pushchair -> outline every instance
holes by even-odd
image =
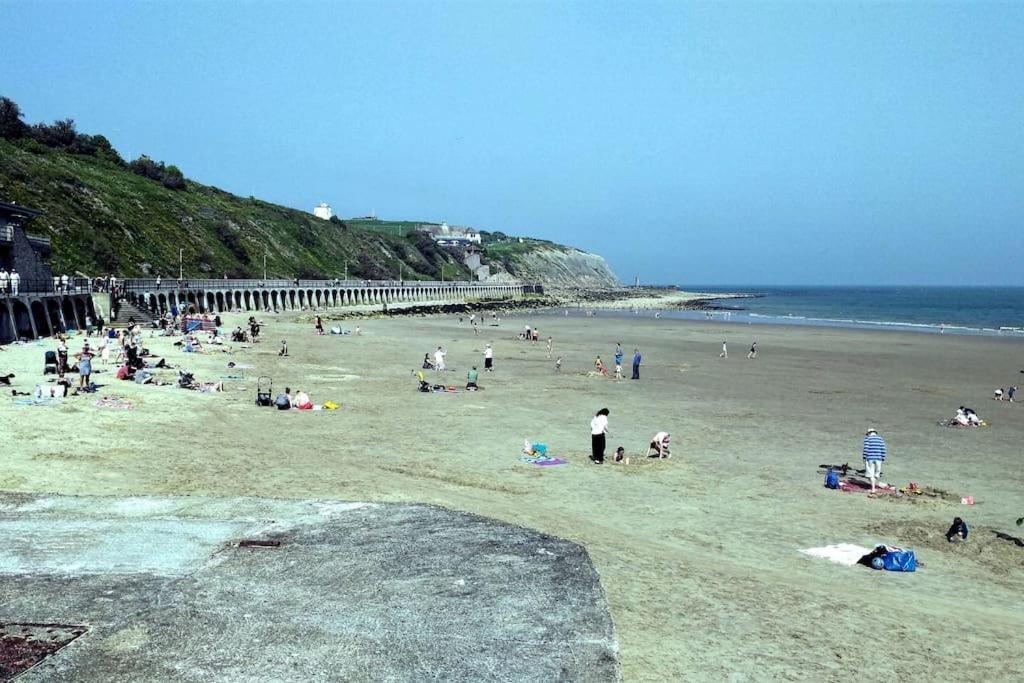
[[[46,351],[45,354],[44,375],[51,374],[58,374],[58,361],[56,351]]]
[[[267,376],[260,376],[257,380],[257,393],[255,403],[256,406],[265,407],[270,407],[273,405],[272,390],[272,379]]]

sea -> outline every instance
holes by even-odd
[[[746,294],[752,298],[717,300],[715,304],[737,310],[663,312],[662,317],[693,319],[711,319],[752,324],[777,324],[897,330],[937,334],[968,334],[1024,338],[1024,287],[982,287],[897,286],[887,287],[754,286],[690,283],[678,285],[678,289],[689,292]]]

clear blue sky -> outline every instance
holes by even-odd
[[[1024,3],[566,3],[119,2],[0,0],[0,22],[8,31],[0,62],[0,93],[18,101],[30,122],[75,117],[81,131],[106,134],[126,158],[142,153],[176,164],[194,180],[308,210],[323,199],[347,217],[375,212],[385,218],[434,219],[556,240],[602,253],[624,280],[781,284],[1024,284]]]

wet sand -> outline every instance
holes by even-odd
[[[92,398],[72,398],[55,407],[25,407],[0,399],[3,451],[0,490],[73,494],[253,496],[426,502],[510,521],[585,544],[602,578],[618,634],[624,680],[642,680],[888,677],[1019,680],[1024,676],[1023,550],[994,532],[1024,536],[1013,520],[1023,515],[1021,445],[1024,434],[1024,404],[991,401],[992,389],[1024,379],[1024,344],[1011,340],[832,329],[768,327],[601,315],[595,318],[525,315],[483,329],[478,337],[454,318],[368,319],[362,336],[320,337],[290,316],[263,316],[265,342],[235,353],[192,356],[170,348],[170,339],[153,339],[150,347],[208,380],[229,374],[227,360],[256,366],[218,395],[116,382],[110,373],[97,375],[103,394],[125,396],[137,405],[128,411],[95,408]],[[900,486],[910,481],[976,498],[973,508],[937,498],[875,498],[824,489],[820,463],[860,463],[860,441],[868,426],[875,426],[889,443],[885,479]],[[881,542],[914,548],[923,564],[914,575],[848,568],[800,555],[798,549],[844,542],[868,546]],[[440,343],[449,350],[446,384],[463,384],[467,367],[477,363],[484,392],[438,395],[418,394],[413,370]],[[343,405],[339,412],[287,413],[254,406],[257,374],[273,376],[275,393],[288,385]],[[609,451],[621,443],[633,460],[629,466],[589,464],[589,420],[601,406],[611,409]],[[610,363],[618,339],[628,352],[640,345],[645,361],[639,383],[588,376],[595,354]],[[16,372],[15,386],[30,391],[40,377],[45,343],[0,351],[0,374]],[[542,469],[519,461],[523,438],[543,442],[569,465]],[[514,336],[527,321],[554,337],[563,372],[556,374],[543,346],[518,342]],[[991,427],[959,432],[935,425],[962,404],[975,407]],[[671,432],[675,446],[671,461],[644,460],[645,443],[659,429]],[[949,545],[943,533],[957,514],[973,528],[968,542]],[[494,342],[496,373],[482,373],[485,342]],[[754,334],[761,350],[756,361],[744,358]],[[276,357],[280,338],[288,338],[291,358]],[[718,359],[722,339],[729,340],[730,359]],[[229,329],[243,316],[225,316]]]

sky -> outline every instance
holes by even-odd
[[[1024,3],[684,2],[208,2],[0,0],[0,25],[16,28],[0,52],[0,94],[18,101],[28,122],[72,117],[81,132],[105,134],[126,159],[144,154],[176,165],[198,182],[308,210],[325,200],[341,215],[440,221],[549,239],[602,254],[623,280],[650,283],[819,284],[1024,284]]]

